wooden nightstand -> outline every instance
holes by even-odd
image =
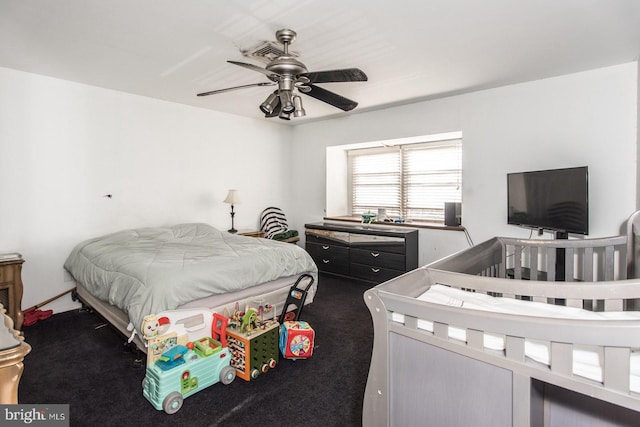
[[[263,238],[265,237],[266,233],[263,231],[255,230],[251,230],[253,231],[240,231],[236,234],[250,237]]]
[[[7,314],[13,321],[15,330],[20,331],[23,323],[23,314],[21,309],[21,305],[23,293],[23,284],[21,278],[22,263],[25,263],[20,254],[15,253],[13,254],[0,254],[0,303],[6,308]]]
[[[255,230],[257,231],[240,231],[236,234],[240,235],[259,238],[265,238],[266,234],[267,233],[263,231],[259,231]],[[299,237],[298,236],[283,240],[278,240],[281,242],[292,243],[296,244],[295,243],[299,241]]]

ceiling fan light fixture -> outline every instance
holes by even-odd
[[[301,97],[297,95],[296,95],[294,96],[293,97],[293,102],[295,109],[294,113],[294,117],[301,117],[306,116],[306,111],[305,111],[303,106]]]
[[[280,101],[282,105],[282,111],[287,114],[291,114],[295,111],[295,107],[292,101],[292,96],[291,91],[285,90],[281,90],[280,92],[279,90]]]
[[[282,109],[278,117],[281,119],[286,120],[290,120],[291,116],[289,113],[285,113]]]
[[[270,94],[267,98],[260,106],[260,110],[265,114],[271,114],[276,106],[278,102],[278,97],[277,92],[274,91],[274,92]]]

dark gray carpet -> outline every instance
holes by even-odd
[[[300,318],[310,323],[316,333],[314,353],[310,359],[293,361],[281,358],[276,368],[250,382],[238,378],[228,386],[216,384],[186,399],[181,410],[172,416],[156,410],[142,395],[143,368],[134,366],[135,355],[125,350],[123,337],[102,321],[95,313],[84,311],[75,311],[57,314],[24,330],[25,339],[33,348],[25,360],[25,367],[19,390],[19,403],[70,403],[71,426],[263,426],[361,426],[362,401],[368,372],[373,339],[372,322],[361,295],[372,285],[321,275],[315,302],[304,309]]]

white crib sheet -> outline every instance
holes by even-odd
[[[416,299],[437,304],[514,315],[571,319],[594,320],[640,320],[640,312],[635,311],[619,312],[594,312],[577,308],[560,306],[543,303],[516,300],[512,298],[500,298],[478,293],[465,291],[441,285],[432,285],[428,291],[421,295]],[[573,374],[602,383],[604,356],[602,350],[596,347],[575,345],[573,353]],[[525,355],[531,359],[542,364],[549,365],[550,361],[550,353],[549,342],[525,339]],[[632,352],[630,359],[630,391],[640,392],[640,352]],[[505,337],[499,335],[484,333],[484,347],[492,350],[503,351],[505,347]],[[450,326],[448,330],[449,338],[466,342],[466,330],[455,326]],[[433,333],[433,322],[418,318],[417,327]],[[404,314],[392,313],[392,320],[404,324]]]

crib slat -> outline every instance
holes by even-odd
[[[525,358],[525,340],[523,337],[507,336],[505,340],[505,347],[506,357],[511,360],[514,360],[520,362],[524,362]]]
[[[604,371],[603,380],[605,388],[609,388],[623,392],[628,394],[630,387],[629,381],[630,375],[630,348],[609,347],[605,347],[604,352]]]
[[[606,299],[608,300],[604,300],[604,310],[607,311],[623,311],[623,300],[621,299]]]
[[[572,375],[573,355],[573,349],[572,344],[552,342],[551,345],[551,371],[565,375]]]
[[[522,278],[522,246],[518,245],[517,245],[515,246],[514,247],[514,279],[519,280],[523,279]]]
[[[555,276],[556,254],[556,249],[548,248],[547,251],[547,281],[551,282],[555,282]]]
[[[566,306],[571,307],[583,309],[583,300],[581,299],[567,299],[566,302]]]
[[[447,339],[448,337],[448,325],[438,322],[434,322],[434,327],[433,325],[434,330],[434,334],[435,336],[440,338]]]
[[[594,252],[593,247],[589,247],[584,249],[583,266],[583,281],[588,282],[594,282],[593,272]]]
[[[574,282],[574,247],[569,247],[565,249],[565,282]]]
[[[530,248],[530,255],[529,259],[530,269],[530,280],[538,280],[538,274],[539,270],[538,265],[538,247],[534,247],[536,246]]]
[[[404,322],[405,326],[409,328],[414,330],[417,329],[417,318],[412,316],[406,315],[404,317]]]
[[[498,267],[498,277],[502,278],[506,278],[507,276],[506,271],[507,267],[506,262],[505,260],[507,259],[506,253],[506,249],[507,248],[503,247],[502,252],[502,258],[503,262],[500,263]]]
[[[614,280],[614,246],[605,246],[605,280],[608,281]]]
[[[473,349],[484,350],[484,332],[482,331],[471,329],[467,329],[466,335],[467,339],[467,345]]]

